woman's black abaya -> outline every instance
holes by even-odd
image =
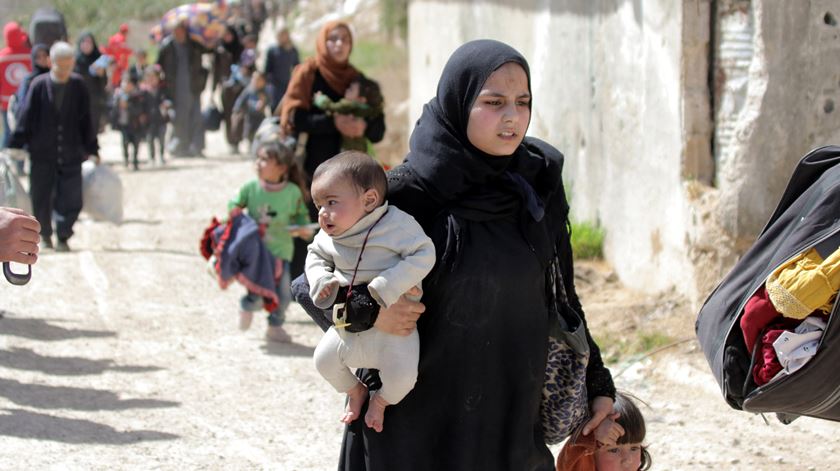
[[[552,261],[559,263],[570,303],[580,308],[574,289],[567,219],[568,210],[561,179],[562,155],[546,143],[527,138],[511,157],[490,157],[471,145],[466,137],[467,118],[474,101],[487,78],[504,63],[516,62],[528,73],[527,61],[513,49],[494,40],[468,42],[454,53],[443,71],[436,97],[427,104],[410,140],[411,150],[404,164],[389,172],[389,202],[414,215],[435,242],[439,262],[423,284],[426,310],[418,322],[421,346],[418,380],[414,389],[401,402],[386,409],[383,433],[377,433],[358,419],[346,429],[339,468],[347,471],[554,470],[554,460],[543,439],[539,418],[540,394],[544,379],[548,340],[550,292],[546,291],[546,274]],[[588,371],[589,397],[615,395],[609,371],[604,368],[597,347],[590,339],[592,358]],[[369,371],[360,374],[370,379]]]

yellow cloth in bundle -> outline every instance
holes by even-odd
[[[766,285],[767,293],[776,310],[785,317],[803,319],[816,310],[820,310],[826,313],[831,312],[840,284],[840,247],[824,260],[815,249],[811,249],[790,259],[775,270],[768,278]]]

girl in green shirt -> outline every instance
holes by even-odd
[[[282,273],[275,273],[276,289],[280,305],[268,315],[268,328],[266,336],[271,341],[290,342],[291,338],[282,327],[285,317],[285,311],[291,301],[289,264],[292,259],[294,251],[293,237],[311,238],[313,232],[306,227],[310,220],[302,188],[305,188],[302,172],[293,159],[294,153],[293,146],[278,142],[268,142],[259,148],[255,165],[258,177],[242,186],[237,196],[228,203],[232,216],[243,210],[260,225],[260,233],[267,248],[278,260],[282,260]],[[250,327],[254,312],[263,307],[262,297],[249,291],[240,301],[240,328],[245,331]],[[298,227],[292,230],[289,226]]]

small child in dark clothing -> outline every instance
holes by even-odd
[[[244,113],[244,128],[243,133],[249,142],[249,148],[253,141],[257,130],[261,122],[265,119],[271,100],[271,93],[267,86],[267,82],[263,73],[259,71],[254,71],[251,76],[250,83],[248,87],[243,90],[234,104],[233,113]]]
[[[129,146],[133,147],[132,156],[134,170],[138,170],[138,155],[140,142],[147,136],[151,114],[151,97],[149,93],[139,88],[137,81],[129,73],[122,76],[120,88],[115,91],[112,112],[112,121],[122,134],[122,143],[125,166],[129,166]]]
[[[349,115],[359,118],[375,118],[382,114],[384,102],[379,83],[360,75],[346,89],[344,98],[334,103],[327,95],[317,92],[313,100],[314,105],[332,115],[336,114]],[[343,137],[341,150],[354,150],[370,153],[368,140],[363,136],[356,138]]]
[[[150,100],[150,114],[149,127],[147,135],[147,140],[149,151],[150,161],[155,161],[155,142],[157,141],[161,164],[165,163],[164,153],[165,149],[167,124],[170,120],[173,109],[172,102],[165,97],[161,86],[161,71],[159,66],[155,65],[149,65],[145,70],[143,88],[149,94]]]

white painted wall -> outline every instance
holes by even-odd
[[[682,22],[684,5],[691,3],[668,0],[606,1],[564,1],[534,0],[518,2],[484,1],[442,1],[412,0],[410,7],[410,31],[411,123],[418,119],[424,103],[434,96],[439,74],[452,51],[468,39],[491,38],[507,42],[524,54],[531,64],[534,112],[529,133],[555,144],[568,158],[563,176],[572,189],[573,211],[578,219],[598,220],[607,230],[606,255],[625,284],[654,292],[674,286],[687,294],[693,294],[693,268],[686,257],[687,231],[691,214],[685,197],[681,175],[682,135]]]

